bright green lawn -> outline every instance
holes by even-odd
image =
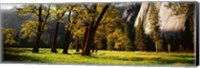
[[[195,64],[194,59],[195,61],[194,53],[167,53],[163,52],[159,53],[153,52],[130,52],[124,51],[126,52],[113,51],[99,50],[97,54],[95,53],[88,57],[89,56],[82,56],[79,54],[72,54],[76,51],[74,50],[69,50],[69,53],[72,55],[62,54],[62,49],[57,49],[58,51],[58,53],[51,53],[49,48],[40,48],[40,53],[36,54],[37,53],[32,53],[31,48],[4,48],[4,56],[3,60],[6,62],[16,61],[18,62],[22,61],[23,62],[29,62],[44,63],[48,63],[67,64],[102,64],[127,65],[163,65],[186,66],[192,66]]]

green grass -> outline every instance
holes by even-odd
[[[3,61],[6,62],[28,62],[33,63],[31,62],[38,63],[46,63],[65,64],[95,64],[121,65],[151,65],[155,66],[160,65],[185,66],[194,66],[195,64],[195,57],[194,53],[176,53],[158,52],[160,53],[152,52],[141,52],[137,51],[131,52],[127,51],[123,52],[115,51],[99,50],[98,53],[95,53],[90,56],[82,56],[79,54],[74,54],[75,50],[69,50],[70,55],[66,54],[62,54],[62,49],[57,49],[58,51],[58,53],[51,53],[49,48],[40,48],[40,53],[32,53],[31,48],[4,48],[4,55]]]

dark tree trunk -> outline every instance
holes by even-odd
[[[35,42],[35,44],[32,51],[34,53],[38,53],[39,52],[39,48],[41,35],[42,21],[43,23],[42,16],[42,5],[40,5],[38,12],[38,16],[39,20],[38,18],[39,23],[37,31],[37,36]]]
[[[93,43],[95,42],[93,40],[91,44],[91,49],[92,53],[96,52],[93,50],[95,50],[95,46],[97,46]]]
[[[97,46],[95,46],[95,47],[95,51],[97,54],[98,50]]]
[[[86,28],[84,33],[84,37],[81,49],[83,50],[84,48],[85,43],[87,38],[88,30],[90,28]]]
[[[56,26],[53,39],[52,43],[51,52],[56,53],[57,53],[56,47],[57,45],[57,39],[59,26],[59,21],[58,23],[57,21]]]
[[[37,35],[34,47],[33,46],[33,51],[31,52],[35,53],[39,53],[39,46],[40,42],[41,34],[37,34]],[[39,30],[39,29],[38,28],[38,30]]]
[[[96,52],[97,54],[98,50],[98,43],[94,43],[94,38],[92,38],[93,41],[92,42],[93,46],[92,44],[92,53],[95,53]]]
[[[64,44],[63,47],[63,52],[64,54],[68,54],[68,50],[70,43],[71,37],[70,39],[71,33],[71,31],[67,29],[66,31]],[[72,6],[71,9],[69,11],[68,19],[68,23],[72,22],[71,21],[70,19],[71,17],[71,12],[73,8]],[[65,13],[63,13],[62,15],[63,17]]]
[[[70,41],[71,31],[67,30],[65,35],[65,39],[63,48],[63,52],[64,54],[68,54],[68,50],[70,43]]]
[[[79,51],[79,42],[77,37],[75,40],[76,52],[77,54]]]
[[[84,56],[90,56],[90,48],[91,44],[90,46],[92,39],[93,36],[92,35],[93,30],[92,29],[92,24],[93,26],[94,22],[92,22],[89,27],[90,28],[86,28],[86,35],[85,39],[86,39],[84,43],[86,44],[83,45],[83,49],[82,54]]]
[[[93,38],[94,40],[94,36],[96,32],[98,26],[106,11],[110,5],[111,4],[107,4],[103,9],[98,18],[96,22],[94,21],[91,22],[89,28],[90,29],[86,29],[86,32],[87,36],[86,34],[87,37],[83,38],[87,40],[84,40],[85,45],[84,43],[83,48],[84,46],[82,53],[83,56],[90,56],[90,46],[92,45],[90,45],[93,40],[94,42]],[[94,7],[95,9],[96,12],[96,6]]]

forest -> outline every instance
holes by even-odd
[[[145,2],[137,3],[131,2],[133,3],[74,3],[44,4],[19,4],[14,6],[10,9],[1,9],[2,26],[3,48],[3,61],[8,62],[16,61],[29,62],[34,62],[68,64],[98,64],[141,65],[194,65],[195,61],[194,49],[195,45],[195,3],[185,2]]]

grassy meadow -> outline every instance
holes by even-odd
[[[133,52],[126,51],[122,52],[117,51],[99,50],[98,53],[93,53],[92,56],[82,56],[79,54],[75,54],[75,50],[69,50],[69,53],[71,54],[62,54],[62,49],[58,49],[58,53],[52,53],[50,52],[50,48],[40,48],[40,52],[38,53],[32,53],[32,48],[4,48],[3,57],[3,62],[14,62],[12,61],[27,63],[45,63],[64,64],[91,64],[115,65],[155,65],[153,66],[160,65],[181,66],[193,66],[195,63],[195,57],[194,53],[176,53],[158,52],[160,53],[152,52],[141,52],[137,51]]]

